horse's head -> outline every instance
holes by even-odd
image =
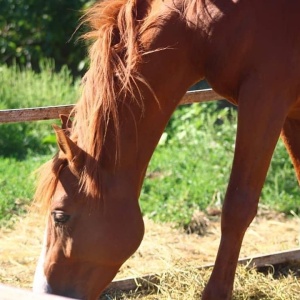
[[[143,223],[138,205],[133,203],[126,203],[121,200],[116,203],[111,198],[106,201],[87,194],[82,186],[83,167],[87,156],[68,136],[65,131],[55,126],[56,135],[59,147],[58,161],[55,183],[49,203],[49,211],[43,249],[35,277],[34,290],[82,299],[95,299],[116,274],[123,262],[136,250],[143,236]],[[114,192],[110,190],[109,194],[113,198]]]

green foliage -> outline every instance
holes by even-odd
[[[83,43],[75,43],[80,34],[80,30],[76,32],[83,9],[90,3],[84,0],[53,0],[49,1],[37,0],[0,0],[0,49],[1,57],[0,64],[6,63],[11,64],[14,62],[24,66],[29,66],[38,69],[39,61],[43,58],[51,58],[55,59],[57,67],[67,64],[73,71],[77,71],[80,63],[85,58],[86,49]]]
[[[31,68],[21,69],[15,65],[8,67],[4,65],[0,67],[0,109],[6,109],[67,104],[75,103],[79,95],[79,86],[78,82],[73,83],[73,79],[68,69],[64,66],[59,72],[55,72],[55,67],[53,62],[49,61],[45,61],[40,64],[41,73],[35,73]],[[37,122],[33,122],[9,124],[0,124],[0,156],[21,158],[25,158],[28,153],[45,153],[52,149],[55,144],[52,130],[50,125],[54,121],[41,121]]]

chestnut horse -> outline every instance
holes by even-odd
[[[59,149],[58,154],[43,168],[36,194],[36,201],[43,202],[48,214],[44,245],[35,276],[34,290],[83,299],[96,299],[115,276],[121,266],[134,252],[140,244],[144,233],[144,227],[138,200],[148,162],[171,115],[188,88],[201,79],[206,78],[215,91],[238,106],[238,126],[234,159],[231,174],[223,207],[221,225],[222,236],[214,268],[202,296],[206,300],[231,299],[235,271],[244,233],[255,216],[260,195],[274,148],[281,133],[299,179],[300,175],[300,44],[299,23],[300,1],[268,0],[104,0],[94,5],[85,16],[92,29],[84,37],[92,41],[90,48],[90,67],[83,81],[82,95],[75,108],[72,128],[65,123],[62,129],[55,127]]]

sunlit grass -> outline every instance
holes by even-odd
[[[195,209],[205,210],[209,206],[221,206],[225,193],[233,159],[236,130],[236,111],[227,109],[220,111],[207,104],[196,104],[189,107],[185,107],[176,112],[170,123],[175,129],[171,130],[172,135],[163,139],[153,156],[148,170],[141,197],[141,205],[145,214],[156,220],[165,221],[174,221],[182,224],[189,220]],[[283,144],[279,139],[261,197],[261,202],[271,207],[289,214],[292,210],[298,214],[300,205],[299,188],[292,165]],[[171,128],[167,128],[167,135]]]
[[[25,160],[19,161],[12,158],[0,158],[0,225],[12,225],[15,219],[21,214],[25,213],[32,200],[35,184],[35,170],[51,156],[39,156],[37,157],[29,157]]]

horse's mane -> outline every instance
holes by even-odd
[[[101,186],[101,156],[108,126],[114,130],[114,138],[116,142],[116,152],[115,156],[116,162],[118,157],[118,143],[120,136],[120,127],[118,113],[118,104],[128,98],[135,99],[143,110],[142,97],[139,93],[138,85],[142,83],[152,91],[144,78],[139,73],[137,68],[145,53],[141,40],[143,33],[153,26],[157,26],[164,18],[160,11],[156,12],[151,11],[151,6],[156,0],[104,0],[89,8],[84,17],[84,23],[89,23],[91,30],[83,36],[87,40],[92,42],[89,50],[90,66],[83,80],[82,95],[75,107],[71,139],[77,143],[87,155],[83,172],[81,178],[81,184],[87,194],[95,197],[100,195]],[[55,189],[60,168],[65,162],[57,154],[42,170],[35,197],[37,201],[41,201],[47,205]],[[194,10],[198,0],[183,0],[185,11],[178,12],[184,17],[192,4]]]
[[[141,34],[155,22],[155,17],[147,18],[149,8],[152,0],[104,0],[91,7],[84,16],[83,23],[88,23],[92,29],[82,37],[92,42],[89,51],[90,64],[89,69],[83,79],[82,95],[75,107],[71,139],[77,142],[86,154],[85,166],[81,180],[82,186],[88,195],[96,196],[100,195],[101,163],[101,155],[106,134],[109,124],[113,124],[113,129],[115,133],[115,142],[119,141],[120,130],[118,114],[118,103],[129,97],[138,101],[139,105],[143,108],[141,97],[137,97],[138,89],[137,82],[141,82],[150,88],[138,72],[136,67],[141,60],[144,53],[140,40]],[[43,209],[47,207],[55,189],[59,171],[66,162],[57,155],[40,169],[39,181],[35,195],[35,201],[44,204],[40,205]],[[118,143],[116,149],[116,160],[118,153]]]
[[[87,11],[84,19],[91,26],[91,31],[84,35],[84,39],[93,41],[89,51],[90,67],[83,80],[83,90],[81,98],[75,108],[75,113],[72,138],[77,139],[80,146],[87,154],[84,170],[81,177],[81,183],[87,194],[99,197],[101,188],[101,170],[103,166],[101,162],[103,150],[103,146],[108,128],[114,131],[113,138],[116,145],[114,150],[115,163],[118,162],[120,134],[120,128],[118,112],[119,103],[123,103],[128,99],[137,102],[143,112],[143,101],[138,87],[141,83],[151,89],[144,78],[139,74],[137,66],[142,61],[142,57],[145,53],[141,40],[142,34],[157,21],[153,16],[149,17],[150,4],[156,0],[104,0],[96,4]]]

